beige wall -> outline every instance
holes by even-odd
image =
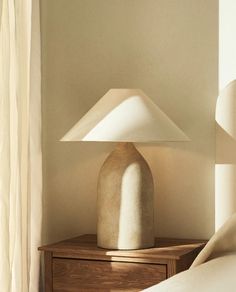
[[[218,9],[216,0],[49,0],[42,0],[42,57],[43,79],[43,127],[44,169],[44,227],[45,241],[50,242],[83,233],[96,232],[96,184],[98,171],[104,159],[114,146],[113,144],[81,142],[59,142],[59,140],[84,113],[110,88],[125,87],[143,89],[184,131],[191,138],[191,142],[137,146],[147,159],[152,169],[156,187],[155,207],[156,235],[207,238],[214,232],[214,154],[215,150],[214,115],[218,84],[217,76],[218,50]]]

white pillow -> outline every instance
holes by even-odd
[[[194,268],[188,270],[180,273],[156,285],[144,290],[146,292],[236,292],[236,252],[235,252],[211,260]]]
[[[157,285],[143,291],[174,292],[228,292],[236,292],[236,214],[234,214],[212,237],[204,248],[195,260],[190,269],[164,281]]]

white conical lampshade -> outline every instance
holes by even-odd
[[[147,96],[139,89],[110,89],[74,126],[62,139],[62,141],[101,141],[124,142],[146,142],[169,141],[184,141],[189,140],[182,130],[178,128],[172,120]]]

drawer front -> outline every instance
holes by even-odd
[[[53,291],[67,292],[72,291],[139,291],[150,286],[158,283],[166,278],[166,265],[145,264],[120,262],[92,261],[94,260],[81,260],[67,259],[53,258]]]

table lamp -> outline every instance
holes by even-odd
[[[154,246],[154,212],[153,195],[154,191],[153,182],[153,178],[149,166],[143,157],[134,146],[133,142],[138,142],[147,143],[165,141],[185,141],[189,139],[174,123],[154,102],[139,89],[110,89],[74,126],[62,139],[62,141],[89,141],[118,142],[116,147],[107,158],[102,166],[99,174],[97,190],[97,245],[102,248],[113,249],[133,249],[148,248]]]

